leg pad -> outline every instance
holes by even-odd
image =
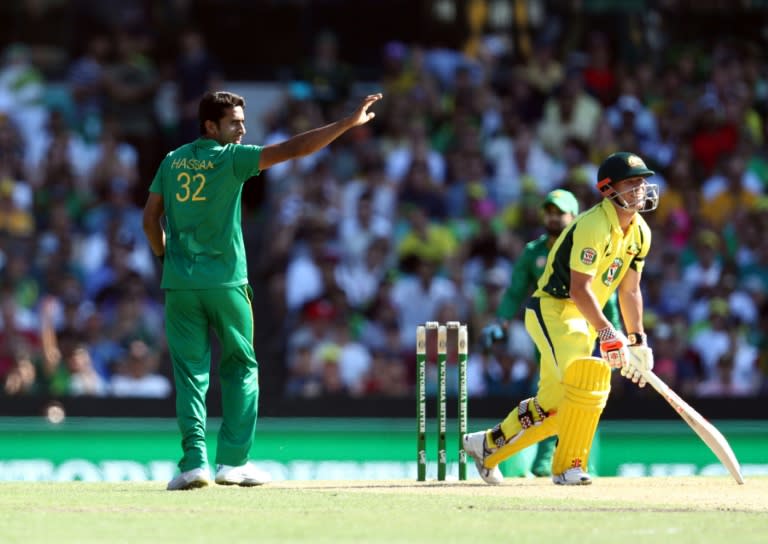
[[[571,468],[579,467],[586,470],[593,439],[601,414],[609,396],[611,375],[610,368],[602,359],[594,358],[575,359],[570,364],[563,375],[564,397],[558,409],[559,427],[559,440],[553,459],[553,474],[560,474]]]

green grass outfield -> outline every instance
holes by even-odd
[[[183,492],[166,492],[162,483],[0,483],[0,541],[4,543],[163,543],[318,542],[424,542],[474,544],[482,542],[543,543],[553,542],[624,543],[765,543],[768,532],[768,477],[749,478],[743,487],[726,477],[599,478],[589,487],[558,487],[543,479],[508,479],[502,486],[490,487],[475,479],[467,482],[357,481],[284,481],[257,488],[213,487]]]

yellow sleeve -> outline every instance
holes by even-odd
[[[600,257],[600,253],[606,247],[605,237],[602,233],[596,232],[596,228],[590,228],[590,222],[581,222],[574,227],[573,234],[573,243],[570,254],[569,266],[572,270],[592,276],[597,274]]]
[[[640,252],[636,255],[635,255],[630,264],[630,267],[638,273],[642,272],[644,265],[644,261],[650,250],[652,233],[650,229],[645,221],[641,221],[638,226],[638,232],[640,239]]]

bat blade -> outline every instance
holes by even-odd
[[[722,433],[686,402],[652,371],[643,371],[643,378],[662,396],[712,451],[729,472],[739,485],[744,483],[740,465],[730,445]]]

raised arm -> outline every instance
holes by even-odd
[[[364,124],[375,117],[375,113],[367,111],[371,105],[382,98],[382,93],[368,95],[353,114],[328,125],[301,133],[285,141],[264,147],[261,153],[258,169],[263,170],[275,164],[313,153],[325,147],[350,129]]]

